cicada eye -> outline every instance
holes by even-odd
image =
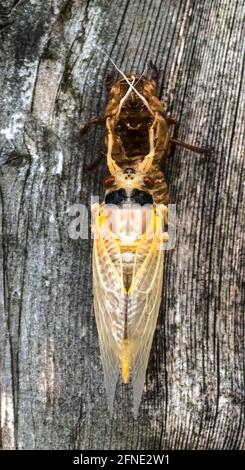
[[[120,190],[113,191],[106,195],[105,200],[105,204],[109,204],[120,205],[127,199],[127,197],[125,189],[118,189]]]
[[[134,189],[131,194],[131,200],[132,202],[140,205],[141,206],[148,204],[152,205],[153,204],[153,200],[152,196],[148,193],[147,192],[136,189]]]
[[[143,180],[145,185],[149,188],[153,188],[155,184],[155,180],[150,176],[145,176]]]
[[[110,175],[108,175],[108,176],[104,178],[103,182],[103,186],[106,188],[108,188],[112,186],[115,180],[114,176]]]

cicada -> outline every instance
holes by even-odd
[[[115,83],[111,88],[104,118],[93,118],[80,130],[84,132],[92,123],[103,123],[105,127],[106,158],[110,174],[105,180],[105,197],[103,203],[93,206],[94,221],[92,226],[94,235],[93,254],[93,277],[94,307],[97,325],[109,407],[111,413],[119,374],[121,374],[123,384],[133,380],[134,415],[137,416],[144,383],[146,370],[161,300],[163,279],[164,243],[169,239],[164,227],[167,222],[168,189],[162,166],[165,158],[173,152],[175,146],[179,145],[200,153],[207,153],[208,149],[202,149],[178,140],[178,122],[167,114],[166,107],[157,97],[157,80],[131,74],[127,76],[123,74],[123,78]],[[92,164],[91,169],[96,165]]]
[[[169,200],[168,189],[163,169],[164,162],[167,156],[173,154],[176,145],[184,147],[198,153],[209,153],[208,149],[197,147],[184,142],[178,139],[179,122],[176,119],[168,115],[166,106],[157,96],[157,74],[152,78],[148,79],[143,76],[131,74],[122,76],[124,77],[112,85],[110,90],[104,118],[92,118],[81,130],[82,133],[86,131],[89,126],[94,123],[105,124],[105,137],[106,153],[107,159],[112,158],[121,168],[125,168],[130,165],[136,167],[138,163],[143,161],[146,155],[150,153],[155,155],[151,162],[150,160],[145,172],[149,173],[155,179],[154,194],[155,203],[161,203],[168,204]],[[93,168],[94,164],[90,167]]]
[[[106,388],[107,392],[109,409],[112,413],[116,385],[121,372],[122,382],[127,384],[132,378],[133,392],[133,409],[136,418],[144,384],[146,371],[162,295],[164,249],[163,244],[168,240],[168,233],[164,230],[167,219],[167,206],[156,204],[152,195],[153,179],[146,175],[143,165],[138,169],[131,167],[122,169],[113,162],[109,161],[109,169],[111,174],[105,178],[104,185],[106,189],[103,203],[93,206],[93,276],[94,307],[98,332]]]

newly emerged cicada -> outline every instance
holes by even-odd
[[[104,203],[93,205],[93,214],[94,222],[92,227],[94,239],[93,248],[93,280],[94,306],[106,387],[110,412],[112,411],[116,385],[121,370],[122,383],[127,383],[132,379],[133,388],[134,414],[136,418],[143,389],[146,371],[161,300],[163,275],[164,244],[168,239],[168,235],[164,230],[167,219],[167,210],[166,206],[155,203],[152,193],[153,180],[145,173],[144,168],[138,170],[133,167],[122,169],[110,161],[109,168],[111,175],[105,178],[104,185],[106,189]]]

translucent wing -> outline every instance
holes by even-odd
[[[134,402],[134,416],[137,416],[139,406],[145,379],[145,375],[149,357],[161,301],[162,289],[164,252],[160,240],[160,235],[162,228],[162,221],[160,216],[156,216],[156,230],[155,235],[150,244],[149,249],[145,258],[139,269],[134,272],[132,285],[130,292],[128,310],[128,336],[132,347],[131,362]],[[144,242],[138,246],[135,262],[135,267],[138,267],[137,258],[140,258],[145,249]]]
[[[145,375],[161,300],[163,268],[163,253],[159,239],[162,228],[162,220],[160,216],[155,216],[155,232],[153,237],[150,241],[142,237],[137,246],[135,256],[133,273],[131,286],[127,294],[123,282],[123,263],[119,245],[106,225],[100,225],[98,217],[95,227],[95,237],[93,251],[93,272],[94,306],[99,337],[100,347],[110,413],[112,411],[116,385],[120,369],[123,365],[124,360],[132,375],[134,399],[134,413],[136,417],[144,385]],[[125,344],[125,317],[127,326],[126,330],[127,340]]]
[[[95,227],[95,238],[93,248],[93,277],[94,307],[99,338],[100,348],[106,388],[110,413],[112,412],[115,390],[120,368],[120,358],[123,338],[124,334],[125,310],[125,297],[122,272],[122,264],[120,251],[116,242],[111,236],[111,232],[99,224],[99,217]]]

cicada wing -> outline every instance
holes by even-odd
[[[109,411],[112,415],[113,404],[116,386],[120,369],[120,358],[124,331],[125,313],[125,297],[123,283],[121,254],[115,239],[111,236],[111,232],[105,228],[97,227],[96,236],[93,247],[93,277],[94,307],[98,332],[102,363],[103,367],[105,384],[107,394]]]
[[[145,376],[154,334],[161,301],[162,290],[163,270],[164,252],[160,246],[158,234],[156,233],[150,245],[149,250],[139,271],[134,273],[132,287],[129,301],[128,314],[128,334],[132,345],[131,362],[134,403],[134,416],[137,417],[138,410],[144,386]],[[139,247],[136,257],[141,255],[141,251],[145,249],[143,245]],[[160,217],[157,224],[161,223]]]

